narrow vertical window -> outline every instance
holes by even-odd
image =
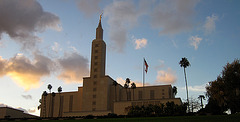
[[[154,96],[155,98],[154,94],[154,90],[150,90],[150,99],[155,99]]]
[[[142,100],[142,91],[139,91],[138,94],[138,99],[141,100]]]
[[[69,102],[69,112],[72,112],[73,104],[73,95],[70,95]]]

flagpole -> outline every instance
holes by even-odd
[[[144,73],[145,70],[145,66],[144,68],[145,64],[144,59],[143,57],[143,86],[144,88],[145,78],[145,71]]]
[[[145,66],[144,68],[145,64],[144,59],[143,57],[143,96],[142,94],[143,98],[143,100],[145,95],[144,94],[144,90],[145,78],[145,71],[144,73],[145,69]]]

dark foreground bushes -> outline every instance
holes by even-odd
[[[162,116],[177,116],[186,115],[187,106],[186,104],[180,105],[174,104],[174,102],[167,102],[166,105],[162,104],[158,105],[151,105],[151,104],[147,106],[130,106],[126,108],[127,113],[128,111],[128,116],[137,117],[145,117]]]

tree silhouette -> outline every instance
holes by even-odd
[[[51,93],[52,85],[50,84],[48,85],[49,93]]]
[[[129,78],[126,78],[126,83],[125,81],[126,87],[127,99],[127,100],[131,99],[127,90],[129,87],[130,82],[131,82]],[[129,92],[130,92],[130,91],[129,90]]]
[[[237,112],[240,112],[240,97],[239,93],[240,85],[240,61],[239,59],[235,59],[232,63],[227,63],[227,65],[225,65],[220,75],[219,75],[215,81],[209,82],[209,84],[206,88],[207,92],[207,97],[209,97],[209,103],[210,101],[210,100],[215,101],[218,105],[220,107],[223,109],[229,109],[231,110],[231,114],[233,114]]]
[[[59,103],[59,113],[58,117],[61,117],[61,106],[62,102],[61,97],[62,87],[60,87],[62,86],[58,87],[59,99],[60,100]]]
[[[199,95],[198,99],[202,100],[201,101],[201,106],[203,109],[203,98],[205,101],[205,96],[203,95]]]
[[[41,109],[42,103],[42,99],[39,99],[40,106],[39,104],[38,109],[38,110]]]
[[[131,88],[133,91],[133,101],[134,99],[134,89],[136,89],[136,84],[134,82],[131,84]]]
[[[49,97],[49,106],[48,117],[52,116],[50,115],[51,111],[51,95]],[[51,93],[52,85],[50,83],[47,88],[49,89],[49,94],[51,94]]]
[[[177,94],[177,87],[176,86],[172,86],[174,87],[172,88],[174,96]]]
[[[188,90],[187,81],[186,74],[186,70],[185,70],[189,65],[190,67],[190,64],[188,60],[186,59],[188,58],[183,57],[185,58],[181,58],[183,59],[179,62],[180,66],[184,68],[184,72],[186,87],[187,98],[188,106],[188,112],[190,112],[189,103]]]
[[[113,81],[113,85],[115,88],[115,102],[117,101],[117,97],[116,94],[117,96],[116,92],[116,88],[118,84],[116,81]]]

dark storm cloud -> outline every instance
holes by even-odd
[[[100,13],[101,11],[99,5],[99,3],[102,1],[100,0],[79,0],[81,1],[77,1],[78,7],[80,11],[84,12],[85,16],[89,17],[97,13]]]
[[[143,14],[143,12],[138,10],[136,5],[131,1],[114,1],[113,3],[107,6],[104,10],[104,16],[108,17],[108,23],[110,26],[110,30],[109,32],[110,38],[112,41],[112,49],[113,49],[118,52],[123,52],[125,46],[127,41],[127,36],[129,28],[130,29],[136,25],[138,21],[137,21],[139,16]]]
[[[63,80],[68,83],[77,82],[82,82],[83,75],[84,76],[88,76],[89,74],[89,63],[88,59],[82,56],[75,52],[71,53],[65,53],[64,57],[58,60],[59,63],[62,68],[62,70],[59,76],[57,77],[62,80]]]
[[[54,29],[60,31],[62,27],[58,27],[60,22],[59,17],[51,13],[47,12],[42,9],[42,7],[37,1],[33,0],[1,0],[0,3],[0,38],[3,33],[7,33],[10,37],[22,45],[22,48],[29,48],[27,49],[34,47],[38,41],[40,41],[39,37],[38,37],[33,33],[37,32],[41,32],[48,28]]]
[[[0,77],[6,74],[6,73],[5,69],[7,64],[7,60],[3,59],[0,55]]]
[[[52,59],[49,58],[41,54],[37,53],[33,53],[34,58],[32,60],[22,54],[18,54],[15,56],[9,59],[8,60],[4,59],[0,56],[0,77],[7,76],[8,76],[20,87],[24,88],[25,90],[29,90],[34,88],[38,88],[40,87],[42,83],[41,78],[49,76],[53,73],[57,73],[59,79],[62,80],[67,83],[82,83],[82,81],[84,76],[89,76],[89,63],[88,59],[75,52],[68,52],[70,53],[65,53],[65,54],[62,58]],[[27,99],[31,99],[31,95],[22,95],[23,98]]]
[[[6,75],[11,77],[15,82],[18,85],[26,90],[28,90],[34,88],[38,88],[40,85],[40,81],[42,77],[50,75],[52,71],[54,71],[55,64],[52,60],[47,57],[40,54],[34,53],[34,60],[30,60],[30,59],[26,57],[21,54],[19,54],[13,57],[8,60],[2,59],[0,56],[0,77]]]
[[[199,0],[178,0],[174,1],[170,0],[163,0],[165,1],[160,1],[153,10],[152,14],[151,12],[151,17],[152,21],[151,23],[154,28],[156,28],[161,29],[160,34],[160,35],[167,34],[176,34],[182,32],[187,31],[191,29],[193,25],[193,18],[195,11],[194,9]]]
[[[30,99],[31,101],[32,97],[31,95],[30,95],[20,95],[25,99]]]

